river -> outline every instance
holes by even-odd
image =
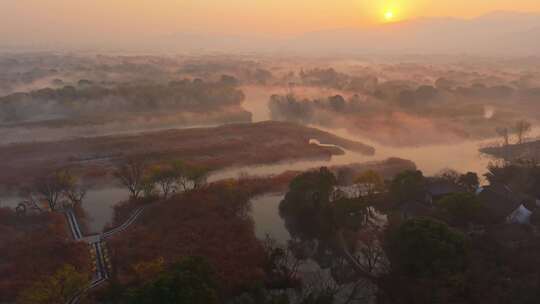
[[[419,146],[415,147],[394,147],[386,146],[358,136],[343,129],[327,129],[316,126],[318,128],[345,138],[365,143],[372,146],[376,149],[375,155],[369,156],[347,151],[342,155],[335,156],[328,160],[305,160],[279,163],[267,165],[227,168],[214,173],[209,177],[209,181],[214,181],[226,178],[233,178],[245,173],[249,175],[263,175],[278,174],[288,170],[295,170],[300,171],[323,166],[341,165],[386,159],[390,157],[397,157],[413,161],[425,175],[433,175],[444,169],[450,168],[462,172],[472,171],[482,175],[486,172],[486,167],[493,159],[480,153],[478,149],[495,140],[467,140],[457,143]],[[127,190],[117,187],[90,189],[87,193],[84,204],[88,219],[88,228],[90,232],[99,232],[111,221],[115,204],[128,198]],[[282,241],[288,239],[288,234],[279,215],[278,206],[283,196],[282,194],[270,194],[253,199],[253,215],[256,226],[257,237],[263,237],[267,233]],[[254,122],[269,120],[269,114],[262,96],[259,91],[254,92],[247,90],[247,96],[244,107],[253,113]],[[20,199],[12,196],[0,198],[0,206],[15,207]],[[534,137],[540,135],[540,128],[536,128],[533,133]]]
[[[375,147],[376,151],[374,156],[368,156],[345,150],[345,154],[335,156],[328,160],[305,160],[264,165],[227,168],[216,172],[209,177],[210,182],[226,178],[235,178],[242,174],[255,175],[263,175],[278,174],[288,170],[302,171],[323,166],[343,165],[369,161],[383,160],[392,157],[398,157],[414,161],[419,169],[427,175],[435,174],[443,169],[450,168],[463,172],[472,171],[482,174],[486,172],[486,168],[491,158],[480,154],[477,149],[489,141],[466,141],[455,144],[397,148],[384,146],[350,134],[345,130],[332,130],[322,129],[346,138],[363,142]],[[84,204],[88,219],[88,228],[90,232],[100,232],[112,218],[114,205],[128,198],[128,193],[124,188],[112,187],[108,188],[90,189],[87,193]],[[288,235],[278,214],[278,205],[283,195],[271,194],[253,199],[253,216],[255,221],[258,236],[263,238],[265,233],[269,233],[279,240],[285,240]],[[15,207],[20,199],[12,196],[0,199],[1,205]]]

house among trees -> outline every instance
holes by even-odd
[[[478,197],[484,204],[491,218],[496,222],[514,224],[529,224],[532,213],[529,203],[529,199],[525,196],[514,192],[507,186],[502,184],[491,184],[493,185],[486,186],[480,189],[477,193]]]
[[[405,220],[417,217],[423,217],[432,215],[435,204],[437,201],[447,196],[458,193],[464,193],[467,191],[463,188],[449,180],[437,178],[426,178],[426,180],[422,190],[424,194],[416,199],[410,199],[407,201],[401,203],[399,208],[402,220]]]
[[[449,195],[457,193],[463,193],[467,191],[463,188],[455,183],[445,179],[435,178],[429,178],[426,184],[426,203],[432,205],[437,201]]]

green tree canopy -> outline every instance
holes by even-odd
[[[459,185],[460,185],[466,189],[467,191],[472,192],[476,191],[480,184],[479,179],[477,174],[473,172],[467,172],[467,173],[460,176],[458,181]]]
[[[430,219],[424,218],[419,218],[410,220],[405,222],[388,236],[386,241],[387,253],[392,266],[392,271],[408,276],[416,278],[432,278],[442,276],[452,275],[463,271],[466,265],[467,247],[464,236],[460,233],[449,228],[445,223]]]
[[[72,265],[65,265],[52,275],[41,279],[24,291],[21,294],[17,301],[20,304],[42,304],[65,303],[72,299],[78,293],[86,287],[89,282],[89,276],[83,273],[79,273]]]
[[[400,202],[404,202],[412,200],[423,200],[424,198],[426,186],[426,182],[422,172],[418,171],[407,170],[397,175],[392,181],[390,187],[390,192],[394,199]]]
[[[130,304],[151,304],[155,303],[168,304],[189,304],[193,303],[208,304],[214,304],[219,302],[217,288],[213,270],[204,258],[197,257],[189,257],[178,263],[174,264],[167,270],[161,274],[152,282],[132,291],[127,302]]]
[[[439,214],[451,224],[457,225],[461,226],[470,223],[478,222],[482,220],[484,206],[477,196],[471,193],[457,193],[445,197],[436,203]]]

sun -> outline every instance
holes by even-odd
[[[387,21],[390,21],[394,19],[394,12],[390,10],[389,10],[387,11],[386,11],[384,15],[384,19]]]

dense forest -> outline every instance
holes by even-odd
[[[24,93],[16,93],[0,98],[0,121],[5,122],[13,122],[29,120],[42,120],[48,118],[77,118],[82,116],[123,115],[131,113],[148,114],[163,111],[176,111],[181,110],[189,112],[203,112],[215,111],[228,106],[238,106],[244,98],[243,92],[236,88],[236,79],[229,76],[224,76],[220,82],[205,82],[200,79],[176,81],[172,82],[167,85],[155,84],[128,84],[111,87],[99,85],[87,80],[80,80],[77,87],[67,86],[57,89],[48,88]]]

